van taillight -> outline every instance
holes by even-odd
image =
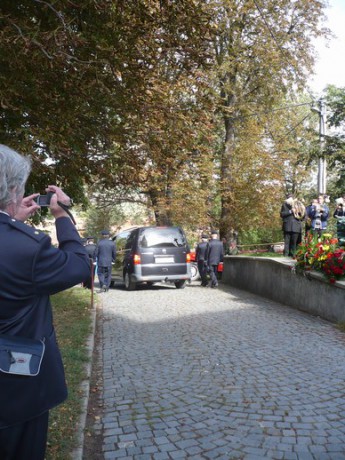
[[[186,263],[190,263],[191,261],[191,257],[190,253],[187,253],[186,256]]]
[[[136,265],[141,264],[141,260],[140,255],[136,254],[134,254],[133,261],[134,261],[134,265]]]

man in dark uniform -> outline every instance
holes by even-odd
[[[100,290],[105,292],[109,290],[110,285],[111,281],[111,275],[112,263],[115,262],[116,256],[116,251],[114,242],[109,239],[110,232],[108,230],[104,230],[101,232],[102,238],[98,243],[96,251],[97,265],[97,270],[99,281],[100,286]]]
[[[94,279],[96,264],[96,251],[97,247],[95,243],[94,242],[94,238],[92,237],[88,237],[86,238],[85,247],[86,251],[88,254],[90,262],[91,275],[89,279],[84,283],[84,287],[90,289],[94,288],[93,287]]]
[[[208,245],[208,237],[206,234],[202,234],[201,237],[201,242],[197,245],[196,252],[196,259],[201,279],[201,286],[202,286],[206,287],[208,283],[207,276],[207,267],[206,256]]]
[[[294,200],[292,195],[288,195],[287,199],[283,202],[280,213],[280,217],[282,218],[282,226],[284,237],[284,257],[294,257],[296,252],[298,241],[301,237],[302,227],[302,223],[301,219],[296,218],[293,211],[293,204]]]
[[[13,339],[17,338],[38,339],[45,342],[45,349],[39,373],[34,376],[26,376],[0,371],[0,458],[8,460],[28,459],[33,460],[44,460],[45,454],[49,410],[63,401],[67,395],[63,365],[57,344],[52,319],[52,312],[49,296],[80,283],[89,277],[89,261],[79,236],[66,210],[57,203],[69,206],[70,198],[57,186],[49,186],[46,190],[53,193],[51,198],[50,209],[55,221],[59,248],[55,248],[46,234],[27,225],[23,222],[40,208],[33,200],[38,194],[23,198],[25,184],[30,172],[30,160],[5,146],[0,145],[0,334]]]
[[[224,256],[224,252],[223,243],[218,239],[218,235],[217,231],[211,231],[211,239],[208,244],[207,255],[206,254],[208,268],[210,275],[211,279],[210,286],[215,289],[218,285],[217,272],[218,274],[218,266],[220,262],[223,262]]]

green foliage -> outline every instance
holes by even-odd
[[[44,191],[47,184],[59,184],[77,201],[86,207],[85,185],[113,191],[114,202],[121,203],[135,195],[145,196],[145,205],[152,210],[157,224],[176,223],[191,228],[218,226],[224,236],[234,229],[243,230],[278,225],[278,209],[286,184],[298,191],[304,178],[302,156],[308,155],[308,146],[297,147],[306,136],[295,130],[295,119],[266,117],[267,112],[294,98],[296,88],[303,88],[307,74],[313,65],[312,38],[323,34],[321,23],[324,6],[322,2],[273,0],[261,1],[210,0],[181,0],[177,2],[148,0],[110,2],[106,0],[67,2],[57,0],[53,3],[28,0],[2,0],[0,8],[0,132],[3,142],[33,157],[33,171],[27,191]],[[87,229],[94,234],[97,226],[117,226],[121,220],[104,208],[103,216],[93,216],[100,223]],[[284,125],[288,138],[285,143],[276,134]],[[255,202],[255,210],[248,219],[248,208]]]
[[[331,110],[331,114],[328,116],[327,120],[330,126],[338,128],[341,127],[345,128],[345,87],[340,88],[333,85],[328,85],[325,91],[326,93],[325,98],[327,106]]]
[[[239,233],[239,243],[243,245],[251,245],[255,246],[255,244],[263,244],[267,243],[270,244],[275,243],[282,242],[283,236],[281,228],[272,228],[268,227],[266,228],[262,228],[258,227],[257,229],[251,230],[244,230]]]
[[[259,203],[266,202],[265,197],[273,195],[273,181],[278,181],[283,185],[284,178],[281,171],[276,178],[268,168],[279,165],[269,147],[269,133],[265,128],[267,121],[265,114],[295,92],[296,87],[302,88],[313,62],[313,52],[311,38],[322,34],[320,23],[324,6],[319,2],[311,2],[307,0],[292,2],[270,0],[263,2],[250,1],[240,2],[226,0],[212,3],[216,13],[214,17],[217,24],[214,41],[217,83],[219,90],[218,108],[223,117],[224,129],[224,145],[221,161],[221,192],[222,200],[221,231],[225,236],[237,223],[236,217],[245,217],[239,208],[244,204],[239,194],[244,187],[247,196],[247,186],[256,187],[262,194],[259,199]],[[260,212],[261,220],[266,216]]]
[[[86,212],[85,231],[85,236],[92,236],[97,239],[101,238],[100,237],[100,232],[105,229],[112,231],[119,227],[125,222],[126,218],[120,206],[110,206],[99,208],[94,206],[90,206]]]
[[[328,114],[327,121],[329,129],[329,133],[326,137],[324,151],[325,151],[328,164],[328,170],[330,174],[329,191],[335,198],[342,196],[344,194],[345,186],[345,137],[344,133],[345,121],[345,88],[340,88],[330,85],[326,89],[325,94],[325,98]]]

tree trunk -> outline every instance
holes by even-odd
[[[172,223],[170,214],[167,206],[165,194],[161,193],[156,190],[149,191],[149,195],[152,205],[155,217],[156,225],[159,226],[169,226],[173,225]]]
[[[220,237],[226,237],[229,242],[235,229],[235,224],[232,220],[231,212],[233,206],[232,202],[233,198],[232,193],[232,165],[235,146],[235,129],[233,123],[229,118],[225,117],[224,121],[225,123],[225,141],[221,164],[221,208],[220,231]]]

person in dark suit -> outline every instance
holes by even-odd
[[[294,257],[295,255],[296,249],[298,242],[301,238],[302,228],[302,223],[301,219],[297,218],[294,213],[293,207],[294,201],[293,197],[290,194],[283,203],[281,208],[280,215],[283,223],[282,228],[284,236],[284,257]]]
[[[87,237],[85,243],[85,248],[87,253],[89,257],[90,263],[91,275],[89,279],[82,285],[86,288],[91,289],[93,288],[94,279],[96,264],[96,251],[97,247],[95,243],[94,242],[94,238],[92,237]]]
[[[201,286],[202,286],[206,287],[208,283],[207,276],[207,264],[206,255],[208,247],[208,237],[206,234],[202,234],[201,237],[201,242],[197,245],[196,250],[196,259],[198,267],[198,269],[201,279]]]
[[[55,219],[56,230],[60,248],[55,248],[51,243],[51,239],[45,233],[23,223],[40,208],[34,201],[36,194],[23,198],[25,185],[31,169],[30,160],[4,145],[0,145],[0,336],[15,338],[38,339],[44,341],[45,349],[39,373],[35,376],[26,376],[0,371],[0,458],[8,460],[28,459],[33,460],[43,460],[45,456],[49,410],[66,399],[67,393],[63,365],[57,343],[52,320],[52,310],[49,296],[83,282],[90,274],[89,260],[80,238],[67,212],[58,203],[69,205],[71,200],[60,188],[50,185],[46,190],[53,193],[50,205],[50,210]]]
[[[112,263],[115,262],[116,256],[116,251],[114,242],[109,239],[110,234],[108,230],[104,230],[101,232],[102,238],[98,243],[96,251],[97,265],[97,270],[99,281],[100,286],[100,290],[105,292],[109,290],[110,285],[111,281],[111,275]]]
[[[211,239],[208,244],[207,254],[206,255],[208,268],[210,275],[211,279],[210,283],[210,287],[215,288],[218,286],[218,281],[217,277],[218,269],[219,262],[223,262],[224,258],[224,249],[222,241],[219,240],[217,231],[211,231]]]

